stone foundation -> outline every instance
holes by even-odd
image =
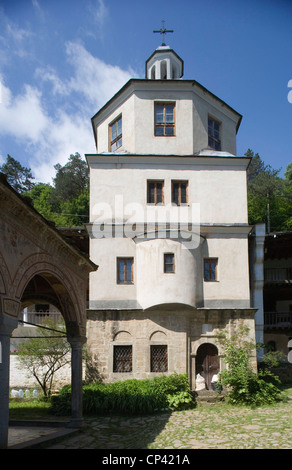
[[[167,345],[167,353],[168,365],[166,374],[179,373],[188,373],[191,387],[194,390],[196,386],[196,357],[199,346],[205,343],[210,343],[217,347],[220,369],[224,369],[224,362],[217,336],[219,332],[225,331],[229,337],[241,323],[249,328],[250,339],[255,340],[254,309],[196,309],[175,306],[167,308],[163,307],[146,311],[140,310],[116,310],[88,311],[87,318],[87,347],[92,359],[91,370],[95,370],[97,376],[105,382],[110,382],[132,378],[143,379],[163,374],[151,371],[150,356],[150,345]],[[123,373],[113,372],[113,361],[114,349],[116,345],[132,346],[132,371]],[[252,360],[256,364],[255,356]]]

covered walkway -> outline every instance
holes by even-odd
[[[99,268],[89,260],[88,256],[82,253],[68,242],[54,226],[45,219],[35,210],[27,199],[21,196],[8,184],[4,175],[0,173],[0,356],[0,448],[7,448],[8,442],[10,341],[13,330],[17,328],[20,312],[27,306],[37,303],[49,303],[55,305],[63,315],[66,326],[67,338],[71,346],[71,365],[72,407],[71,426],[79,426],[82,420],[82,349],[86,339],[86,304],[89,273]]]

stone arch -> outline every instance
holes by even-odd
[[[45,255],[38,255],[34,254],[21,263],[14,279],[14,286],[15,298],[22,302],[24,307],[29,298],[34,298],[40,300],[48,300],[60,310],[66,322],[75,322],[80,325],[85,325],[86,318],[82,318],[81,311],[81,306],[78,301],[78,289],[76,285],[69,276],[65,269],[61,270],[57,265],[52,262],[49,256]]]
[[[9,400],[10,337],[17,327],[21,304],[36,299],[47,299],[57,304],[65,319],[67,336],[69,342],[71,346],[71,384],[72,388],[71,413],[71,425],[78,426],[82,420],[82,347],[86,339],[86,293],[88,286],[89,273],[99,268],[66,237],[34,209],[27,199],[18,194],[7,182],[6,178],[0,172],[0,201],[2,209],[0,213],[0,341],[2,352],[2,362],[0,366],[0,448],[6,448],[8,440]]]
[[[132,336],[131,333],[125,330],[119,330],[114,336],[113,340],[114,342],[121,341],[130,341]]]
[[[214,345],[217,349],[218,351],[218,355],[222,356],[222,350],[220,345],[216,339],[217,338],[213,337],[210,335],[208,338],[204,337],[202,337],[196,341],[194,343],[192,349],[192,355],[197,355],[197,352],[200,346],[206,343]]]
[[[196,354],[196,374],[200,374],[205,380],[206,386],[207,389],[211,390],[212,377],[217,374],[220,370],[219,352],[217,346],[211,342],[203,342],[198,346]]]
[[[150,334],[149,340],[152,341],[166,341],[167,339],[167,334],[161,330],[156,330]]]
[[[11,279],[9,271],[5,261],[3,257],[0,252],[0,294],[8,294],[9,292],[9,286],[11,286]]]

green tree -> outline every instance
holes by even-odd
[[[79,226],[84,224],[88,222],[89,218],[89,190],[85,188],[81,193],[71,200],[67,200],[60,203],[60,214],[63,219],[59,219],[58,225],[69,226]],[[63,220],[63,223],[60,222]]]
[[[34,177],[32,175],[31,169],[24,167],[16,160],[8,154],[6,162],[0,167],[0,171],[4,173],[7,177],[8,182],[18,193],[23,193],[32,189],[34,185],[33,181]]]
[[[267,231],[277,231],[291,229],[292,227],[291,215],[292,211],[291,186],[291,181],[286,178],[285,179],[279,177],[280,170],[275,170],[269,165],[265,165],[259,154],[255,154],[249,148],[245,155],[252,158],[247,173],[248,203],[249,223],[252,224],[260,222],[266,222]]]
[[[286,168],[286,171],[284,175],[285,176],[285,180],[289,182],[292,182],[292,163],[289,163]]]
[[[64,322],[56,324],[51,320],[42,321],[41,327],[37,327],[37,336],[25,339],[19,344],[19,351],[18,355],[20,363],[20,368],[25,368],[30,375],[34,377],[41,388],[45,396],[50,396],[53,388],[56,372],[71,362],[71,356],[70,354],[71,348],[65,336],[66,331]]]
[[[34,208],[44,217],[48,220],[53,221],[55,217],[58,207],[54,207],[53,198],[54,189],[50,184],[39,183],[34,186],[31,190],[24,194],[30,198],[31,198]]]
[[[54,179],[54,186],[56,190],[55,194],[57,198],[67,201],[76,198],[86,190],[88,189],[89,183],[89,172],[88,167],[86,163],[82,158],[79,153],[75,153],[75,155],[71,154],[69,158],[67,163],[63,166],[59,164],[55,165],[56,175]]]
[[[31,190],[25,194],[32,199],[33,206],[47,219],[53,222],[58,226],[78,226],[88,222],[89,218],[89,174],[87,165],[78,152],[74,155],[70,155],[67,163],[63,167],[59,164],[55,165],[56,175],[53,181],[55,185],[38,184]]]

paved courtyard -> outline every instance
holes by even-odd
[[[86,418],[85,423],[81,431],[51,444],[41,446],[42,448],[57,449],[292,449],[292,399],[286,403],[282,403],[274,407],[266,407],[254,409],[238,408],[221,405],[210,405],[200,406],[193,410],[160,414],[151,416],[129,417],[114,416],[110,417],[96,417]]]

